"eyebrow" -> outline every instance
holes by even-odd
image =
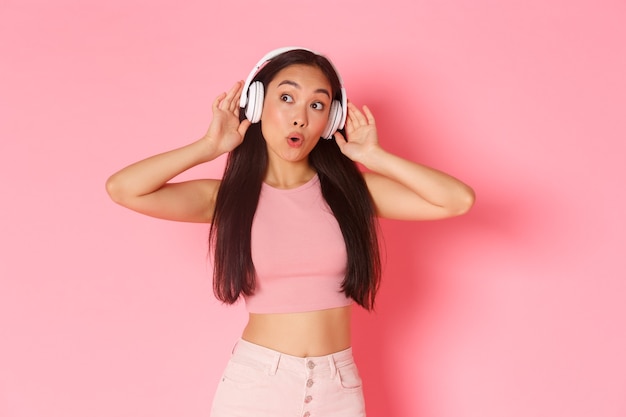
[[[284,80],[279,83],[278,86],[285,85],[290,85],[298,89],[302,89],[300,85],[294,81],[288,80]],[[332,97],[331,96],[328,90],[323,88],[319,88],[314,91],[316,93],[321,93],[326,95],[330,98]]]

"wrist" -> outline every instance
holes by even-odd
[[[194,151],[201,161],[199,162],[208,162],[215,159],[224,153],[227,153],[219,149],[218,141],[214,140],[208,136],[203,137],[190,145],[194,148]]]
[[[380,170],[380,168],[384,163],[385,159],[389,156],[388,152],[378,145],[374,146],[363,155],[362,160],[358,162],[367,168],[367,169],[375,172]]]

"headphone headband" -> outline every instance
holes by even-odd
[[[248,103],[248,90],[252,81],[261,68],[269,61],[282,54],[294,50],[304,50],[318,55],[322,55],[310,49],[301,47],[283,47],[271,51],[262,57],[253,68],[246,80],[243,87],[240,99],[240,107],[245,108]],[[337,69],[332,62],[333,61],[328,60],[338,78],[340,83],[341,103],[341,119],[338,126],[338,129],[342,129],[345,125],[347,114],[347,97],[342,78]]]

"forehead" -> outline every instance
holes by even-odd
[[[330,81],[318,67],[301,64],[295,64],[284,68],[277,73],[270,83],[269,87],[275,87],[282,82],[286,80],[292,81],[305,88],[317,89],[324,88],[330,91],[331,89]]]

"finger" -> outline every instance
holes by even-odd
[[[359,126],[367,124],[367,120],[366,118],[363,114],[355,105],[351,105],[350,110],[352,110],[352,115],[354,119],[356,124]]]
[[[354,105],[349,105],[348,112],[348,116],[352,129],[356,129],[360,124],[359,125],[359,120],[357,116],[358,112],[358,108]]]
[[[335,131],[334,137],[335,141],[342,152],[343,152],[343,148],[347,142],[344,136],[338,131],[336,133]]]
[[[348,107],[346,122],[346,128],[353,129],[355,121],[353,116],[354,112],[353,106],[349,105],[351,104],[349,102]]]
[[[221,93],[221,94],[217,96],[212,105],[212,109],[214,112],[219,109],[219,107],[221,103],[226,96],[226,93]]]
[[[251,123],[248,119],[244,119],[240,124],[238,128],[238,132],[241,136],[242,138],[244,137],[246,132],[250,126],[252,124]]]
[[[231,105],[235,96],[240,88],[240,84],[241,83],[237,82],[231,88],[226,95],[225,100],[224,98],[222,105],[219,107],[225,110],[230,110]]]
[[[373,125],[375,125],[375,120],[373,115],[369,108],[365,105],[364,104],[363,109],[364,113],[367,118],[368,124]]]
[[[350,118],[350,113],[348,113],[348,116],[346,120],[346,124],[345,126],[346,132],[350,132],[354,130],[354,123],[351,117]]]
[[[236,84],[237,86],[233,99],[231,100],[229,110],[232,112],[238,111],[239,107],[239,103],[243,85],[241,81],[240,81]]]
[[[235,97],[237,85],[235,83],[228,92],[223,102],[222,108],[225,110],[230,110],[231,105],[233,101],[234,95]]]

